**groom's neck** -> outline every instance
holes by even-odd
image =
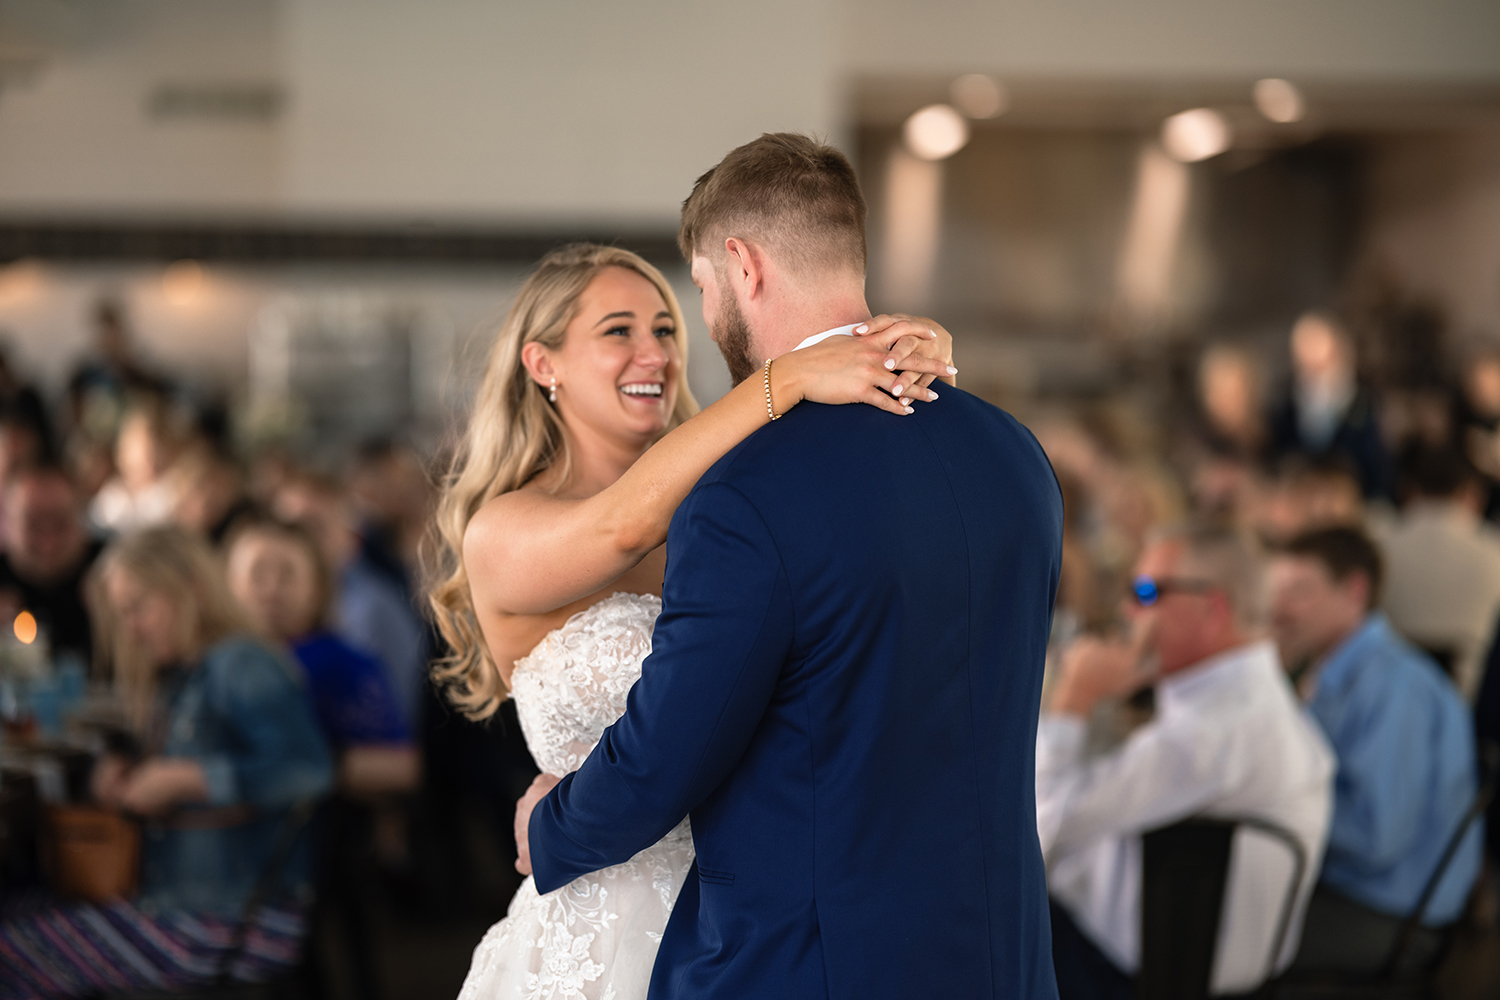
[[[761,345],[766,357],[776,357],[793,350],[807,338],[827,330],[868,320],[872,315],[865,299],[862,281],[812,286],[787,297],[775,314],[759,332]]]

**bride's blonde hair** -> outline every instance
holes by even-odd
[[[631,270],[648,280],[660,293],[672,318],[682,368],[675,405],[666,429],[670,430],[699,411],[686,383],[687,332],[680,306],[664,276],[638,255],[622,249],[592,244],[575,244],[547,254],[521,288],[495,339],[469,422],[445,480],[436,518],[441,563],[430,600],[436,623],[451,651],[433,666],[433,677],[463,714],[478,720],[494,714],[506,692],[478,625],[463,556],[463,540],[469,522],[481,506],[494,497],[518,488],[543,471],[561,462],[564,481],[571,463],[564,424],[547,395],[548,390],[536,383],[521,361],[522,346],[535,341],[552,350],[560,349],[583,292],[599,273],[610,266]]]

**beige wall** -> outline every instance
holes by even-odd
[[[1356,81],[1500,81],[1500,5],[1491,0],[1023,0],[931,3],[924,0],[763,0],[750,6],[687,0],[507,2],[488,0],[138,0],[81,5],[49,0],[84,21],[81,28],[40,39],[53,56],[30,82],[0,82],[0,212],[73,210],[414,215],[482,221],[668,226],[693,178],[728,148],[766,129],[808,129],[845,137],[848,82],[858,78],[981,70],[1028,76],[1173,79],[1269,75]],[[284,87],[289,103],[276,124],[149,120],[145,100],[160,82],[273,82]],[[0,52],[36,25],[15,15],[21,0],[0,0]]]
[[[1500,342],[1500,130],[1467,134],[1426,136],[1389,142],[1377,150],[1369,179],[1370,226],[1367,241],[1367,266],[1379,268],[1396,277],[1406,291],[1442,304],[1449,314],[1455,336],[1461,340],[1477,336]]]
[[[759,0],[749,7],[687,0],[638,0],[628,3],[558,0],[536,4],[467,0],[415,3],[392,0],[291,0],[287,7],[287,70],[296,98],[287,126],[284,201],[292,209],[497,217],[524,223],[589,221],[670,227],[694,178],[736,144],[769,130],[833,131],[838,123],[829,0]]]
[[[275,198],[279,173],[279,129],[275,125],[151,120],[145,111],[150,95],[161,83],[276,80],[280,77],[278,5],[268,0],[128,0],[117,5],[88,5],[93,13],[72,31],[35,37],[30,21],[6,33],[5,7],[0,6],[0,52],[7,41],[50,53],[38,73],[0,84],[0,211],[30,213],[129,211],[246,210],[265,206]]]
[[[1157,79],[1283,75],[1322,79],[1379,80],[1494,80],[1500,76],[1500,5],[1490,0],[1003,0],[951,0],[939,4],[922,0],[844,0],[848,14],[841,19],[842,61],[847,69],[864,65],[867,76],[894,64],[911,73],[988,72],[1043,76],[1126,77]]]

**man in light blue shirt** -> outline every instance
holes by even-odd
[[[1476,793],[1477,775],[1472,719],[1460,695],[1435,662],[1397,635],[1376,607],[1382,578],[1381,558],[1373,543],[1358,529],[1341,527],[1314,530],[1291,541],[1273,562],[1274,630],[1283,659],[1338,756],[1333,819],[1319,887],[1310,906],[1296,968],[1308,971],[1377,972],[1388,955],[1401,923],[1415,907]],[[1458,919],[1481,866],[1482,832],[1477,826],[1466,836],[1425,911],[1424,924],[1431,929]],[[1436,947],[1436,935],[1425,934],[1417,944],[1416,957]]]

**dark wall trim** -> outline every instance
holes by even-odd
[[[429,227],[377,227],[293,225],[283,226],[200,223],[170,224],[0,221],[0,264],[25,259],[72,261],[172,261],[184,259],[269,264],[293,262],[380,262],[506,264],[531,264],[551,249],[570,242],[587,240],[617,245],[635,251],[658,265],[674,266],[682,263],[673,234],[557,230],[548,233]]]

